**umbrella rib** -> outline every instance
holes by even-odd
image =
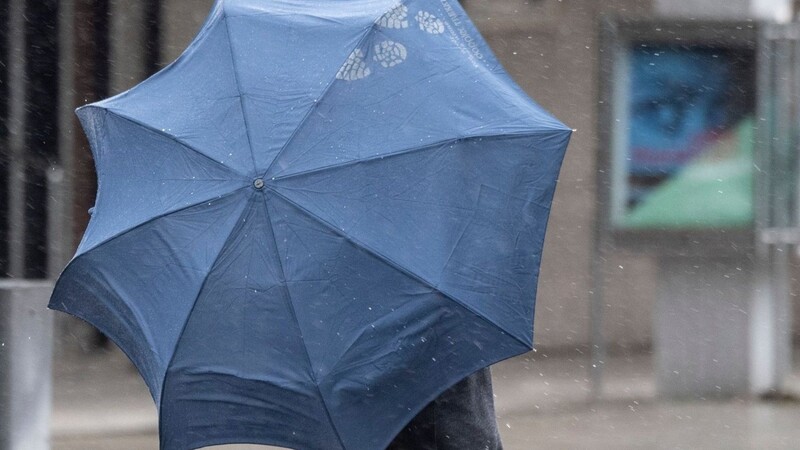
[[[248,144],[250,150],[251,160],[253,164],[253,172],[257,173],[257,164],[255,158],[254,151],[250,134],[250,127],[247,113],[246,112],[241,84],[238,73],[238,68],[234,54],[233,41],[230,32],[230,24],[226,15],[223,19],[228,39],[228,44],[231,56],[231,63],[233,67],[233,71],[241,110],[245,127]]]
[[[388,158],[400,156],[410,153],[432,149],[444,145],[461,141],[467,141],[479,139],[514,138],[534,137],[554,133],[561,133],[565,131],[558,129],[552,129],[554,130],[500,134],[476,135],[448,139],[432,143],[384,154],[332,164],[325,166],[276,177],[273,179],[276,181],[289,179],[354,165]]]
[[[275,163],[285,151],[293,141],[299,132],[309,120],[312,114],[322,102],[322,100],[332,87],[336,80],[335,73],[320,95],[306,113],[292,133],[270,163],[264,173],[265,178]],[[354,47],[347,53],[348,57],[353,51],[361,46],[371,34],[374,30],[377,24],[377,18],[364,32]],[[337,68],[337,74],[340,67],[348,60],[346,58]]]
[[[240,173],[234,169],[216,160],[202,152],[183,142],[174,136],[131,117],[117,111],[106,108],[102,108],[106,113],[111,114],[123,120],[133,124],[153,133],[168,139],[176,143],[182,147],[214,163],[215,165],[224,169],[233,175],[240,177],[245,177],[245,175]]]
[[[73,260],[80,256],[98,248],[107,243],[122,236],[138,229],[163,217],[189,209],[213,200],[218,200],[229,197],[245,189],[250,186],[243,186],[225,194],[210,198],[205,199],[177,209],[168,211],[122,231],[107,238],[101,241],[92,247],[82,251],[81,253],[76,255]]]
[[[275,235],[273,224],[269,212],[269,206],[266,200],[266,196],[264,196],[265,209],[267,207],[267,216],[274,249],[280,268],[283,280],[282,284],[285,290],[287,298],[287,302],[294,321],[301,336],[301,340],[306,358],[310,370],[313,383],[322,403],[329,422],[342,448],[346,447],[336,427],[331,415],[329,407],[325,398],[323,395],[316,377],[308,348],[305,342],[302,338],[303,329],[300,325],[294,305],[291,298],[291,293],[286,282],[286,276],[278,247],[277,239]]]
[[[178,344],[179,345],[187,326],[205,286],[214,268],[217,264],[225,249],[228,243],[233,237],[238,224],[247,213],[249,208],[244,207],[239,217],[229,233],[211,265],[207,273],[204,277],[191,308],[190,309],[182,326],[171,355],[165,367],[164,377],[162,381],[160,401],[158,410],[160,415],[164,397],[164,390],[166,386],[166,382],[170,367],[172,364],[177,353]],[[233,193],[240,191],[245,188],[241,188]],[[159,420],[160,424],[163,421]]]
[[[359,241],[327,221],[313,213],[276,190],[270,189],[273,193],[303,213],[308,217],[316,221],[343,238],[355,246],[367,252],[387,264],[391,266],[457,304],[502,332],[512,337],[526,347],[531,347],[524,338],[518,336],[505,329],[500,325],[476,311],[471,307],[453,296],[441,290],[431,282],[418,275],[367,245]]]

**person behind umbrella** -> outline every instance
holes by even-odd
[[[386,450],[502,450],[502,445],[496,422],[490,368],[485,368],[469,376],[447,390],[424,408],[395,438]]]

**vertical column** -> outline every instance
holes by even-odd
[[[43,278],[47,277],[48,261],[47,227],[49,212],[46,207],[48,200],[47,173],[58,160],[58,128],[59,76],[58,71],[59,43],[58,22],[59,0],[27,0],[25,4],[24,14],[25,40],[24,65],[25,104],[24,151],[20,159],[24,167],[24,219],[25,239],[23,276],[27,278]]]
[[[46,309],[51,290],[50,283],[42,281],[0,280],[0,406],[0,450],[46,450],[50,448],[49,440],[50,413],[52,389],[51,375],[52,355],[52,313]]]
[[[110,14],[109,35],[109,61],[110,67],[109,80],[110,96],[131,88],[147,76],[145,65],[147,40],[146,29],[144,25],[147,14],[147,7],[149,2],[139,1],[133,2],[126,0],[110,0],[109,9]]]
[[[24,18],[25,0],[11,0],[8,4],[8,75],[8,113],[7,117],[8,147],[8,197],[7,201],[8,209],[7,221],[8,231],[8,276],[21,278],[24,274],[25,257],[24,253],[25,233],[24,219],[25,207],[24,151],[25,135],[25,105],[26,101],[25,82],[25,22]]]
[[[9,94],[8,84],[9,64],[0,65],[0,277],[7,276],[9,260],[8,231],[8,206],[9,196],[8,183],[9,160],[10,156],[8,146],[8,128]],[[9,2],[0,2],[0,60],[5,61],[9,60]]]
[[[784,380],[791,370],[792,352],[792,318],[790,288],[790,255],[793,245],[799,244],[800,208],[800,160],[798,154],[798,102],[800,98],[800,71],[795,67],[800,60],[800,27],[793,25],[766,27],[759,44],[758,77],[760,98],[758,115],[761,123],[758,134],[756,184],[756,238],[757,276],[752,304],[749,311],[750,327],[748,354],[750,365],[750,391],[759,395],[783,390]]]
[[[74,66],[74,96],[77,107],[100,99],[107,96],[109,75],[108,56],[108,26],[109,0],[72,0],[74,5]],[[72,167],[74,200],[70,214],[73,219],[73,238],[75,242],[79,241],[89,220],[88,209],[93,206],[96,188],[94,165],[86,138],[76,125],[77,132],[73,133],[73,155],[71,159]]]
[[[58,143],[58,162],[60,169],[61,179],[57,193],[50,184],[49,188],[52,200],[57,195],[57,201],[51,201],[52,209],[48,208],[51,214],[48,229],[49,256],[48,265],[48,276],[53,279],[58,275],[70,258],[75,245],[75,241],[71,228],[73,222],[71,206],[73,202],[74,139],[73,134],[77,126],[73,111],[75,107],[74,82],[74,0],[60,0],[59,7],[58,37],[59,53],[59,74]]]
[[[749,389],[752,394],[761,395],[782,391],[784,383],[791,370],[792,353],[791,318],[791,298],[789,290],[789,256],[790,246],[784,243],[772,246],[759,243],[759,252],[754,294],[748,313],[749,319],[749,328],[747,354],[749,361]]]

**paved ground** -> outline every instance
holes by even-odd
[[[585,357],[549,357],[536,352],[500,364],[493,369],[498,418],[506,450],[552,449],[800,449],[800,404],[789,401],[764,402],[744,399],[669,402],[656,400],[649,355],[644,354],[626,358],[614,358],[609,361],[604,394],[600,400],[590,401]],[[157,429],[155,409],[143,384],[135,371],[118,351],[91,354],[73,350],[57,358],[52,428],[54,450],[144,450],[157,448]],[[262,446],[226,446],[214,448],[237,450],[269,448]]]

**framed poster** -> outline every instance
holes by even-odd
[[[611,190],[610,226],[616,230],[694,230],[751,228],[753,223],[754,129],[756,78],[755,52],[752,46],[703,39],[701,33],[691,39],[665,39],[661,36],[634,35],[617,42],[610,71],[612,75],[610,138]]]

